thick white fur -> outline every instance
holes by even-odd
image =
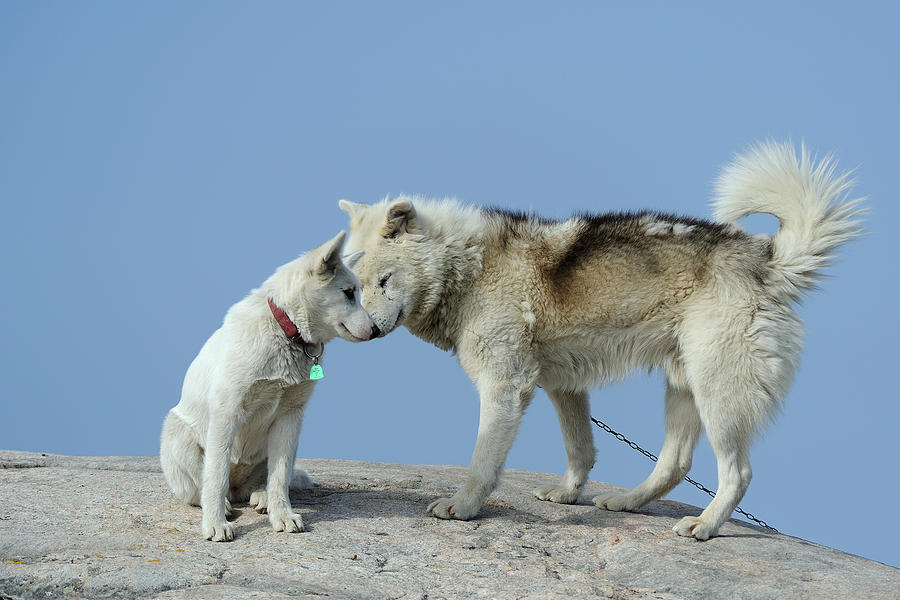
[[[231,513],[231,502],[248,501],[260,512],[266,512],[275,531],[295,532],[303,530],[302,518],[292,510],[287,490],[308,488],[312,485],[304,472],[293,468],[304,409],[316,383],[308,378],[313,361],[307,354],[321,354],[327,341],[336,336],[355,342],[370,339],[374,333],[372,320],[359,303],[358,280],[339,258],[345,235],[343,231],[326,244],[280,267],[261,287],[230,308],[221,327],[206,342],[186,373],[180,402],[168,413],[163,426],[160,455],[163,473],[174,494],[184,502],[202,507],[202,537],[215,541],[230,541],[235,533],[225,517]],[[289,340],[273,316],[267,301],[269,297],[288,314],[309,346],[305,349]],[[359,258],[359,253],[348,259],[348,265]],[[352,301],[344,292],[354,290]]]
[[[468,481],[453,497],[435,500],[427,510],[436,517],[463,519],[474,517],[496,484],[536,384],[545,388],[558,414],[569,462],[561,482],[534,490],[539,499],[575,503],[595,459],[587,390],[625,376],[638,367],[661,368],[667,373],[666,436],[658,462],[649,477],[629,493],[601,495],[593,500],[601,509],[632,510],[666,494],[687,474],[701,427],[705,428],[718,461],[718,494],[699,517],[685,517],[674,528],[678,534],[702,540],[714,536],[744,495],[751,477],[748,447],[766,420],[774,415],[787,393],[802,350],[803,328],[792,306],[829,261],[836,246],[858,234],[859,201],[844,201],[851,184],[846,176],[836,176],[830,159],[815,163],[803,147],[798,160],[791,146],[768,142],[739,157],[719,177],[714,205],[717,220],[729,223],[746,214],[765,211],[781,219],[781,230],[772,238],[742,234],[735,224],[722,228],[724,243],[711,252],[700,244],[695,252],[672,251],[654,270],[641,272],[639,262],[607,253],[609,262],[585,262],[576,273],[581,285],[564,293],[551,289],[553,254],[573,248],[583,222],[576,218],[556,223],[518,217],[514,236],[498,215],[451,201],[400,198],[371,205],[339,202],[352,221],[348,249],[367,252],[355,269],[362,284],[362,302],[384,335],[402,324],[419,337],[457,353],[459,363],[477,386],[481,399],[480,423]],[[668,235],[672,248],[690,248],[688,239],[697,226],[648,214],[639,221],[645,236]],[[690,269],[702,263],[703,275]]]

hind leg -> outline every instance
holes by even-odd
[[[717,460],[718,486],[716,495],[699,517],[684,517],[673,529],[680,535],[704,540],[716,535],[720,527],[736,507],[746,491],[752,476],[749,458],[749,448],[755,434],[767,416],[772,414],[786,391],[794,369],[799,342],[799,328],[784,327],[798,322],[789,314],[760,307],[756,312],[730,314],[718,321],[709,318],[710,310],[699,323],[687,322],[682,341],[684,350],[686,374],[691,385],[699,415]]]
[[[588,393],[583,391],[575,392],[556,390],[547,390],[558,416],[568,459],[567,468],[559,485],[545,485],[534,490],[534,495],[541,500],[570,504],[576,502],[590,470],[593,466],[595,457],[590,418]]]
[[[666,435],[657,463],[647,479],[628,493],[608,493],[597,496],[592,500],[598,507],[613,511],[634,510],[649,502],[662,497],[680,483],[690,469],[693,451],[700,432],[700,418],[689,390],[676,387],[669,381],[666,393]]]
[[[191,429],[184,424],[177,416],[170,412],[164,421],[161,437],[160,458],[161,467],[166,480],[174,495],[187,504],[199,506],[200,502],[200,489],[202,480],[203,450],[197,442]]]
[[[289,487],[291,491],[295,491],[310,490],[315,488],[315,484],[306,471],[302,469],[293,468],[293,471]]]
[[[759,411],[753,408],[767,402],[767,395],[756,387],[749,377],[742,382],[738,376],[728,377],[724,371],[718,371],[722,385],[705,385],[706,390],[697,390],[696,404],[709,440],[717,460],[718,487],[714,498],[699,517],[685,517],[678,522],[673,529],[679,535],[704,540],[717,535],[719,528],[729,517],[744,495],[750,482],[752,474],[749,458],[749,446],[758,422]]]
[[[229,495],[229,500],[234,503],[248,502],[253,494],[256,490],[265,488],[265,484],[267,471],[266,466],[266,461],[263,460],[255,464],[244,464],[232,465]]]
[[[683,517],[672,529],[679,535],[704,540],[717,535],[719,528],[730,516],[744,495],[752,477],[749,455],[748,441],[721,431],[709,435],[710,427],[707,425],[707,432],[717,460],[718,484],[716,495],[699,517]]]

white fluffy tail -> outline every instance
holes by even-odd
[[[751,213],[770,213],[780,220],[781,228],[773,237],[773,252],[770,284],[774,294],[797,301],[805,291],[815,288],[816,282],[821,276],[820,271],[831,263],[834,250],[841,244],[861,234],[860,222],[855,219],[866,211],[859,206],[866,198],[848,200],[847,195],[854,183],[849,173],[835,174],[836,162],[829,156],[817,162],[801,144],[799,160],[791,144],[769,141],[754,146],[724,169],[715,184],[714,217],[719,222],[732,222]]]

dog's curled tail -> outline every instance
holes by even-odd
[[[815,288],[821,270],[830,264],[836,247],[862,233],[859,217],[866,212],[860,205],[866,198],[846,199],[854,183],[849,173],[836,174],[836,161],[829,156],[817,161],[802,144],[798,158],[792,144],[769,141],[757,145],[741,155],[725,168],[715,183],[714,218],[720,222],[732,222],[751,213],[769,213],[781,220],[780,230],[774,235],[769,286],[775,295],[797,300],[807,291]]]

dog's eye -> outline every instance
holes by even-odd
[[[391,276],[393,274],[389,274],[385,276],[380,280],[379,285],[382,289],[385,287],[388,280]]]
[[[353,289],[346,289],[348,290],[343,290],[344,295],[346,296],[349,301],[354,301],[355,297],[355,290]]]

